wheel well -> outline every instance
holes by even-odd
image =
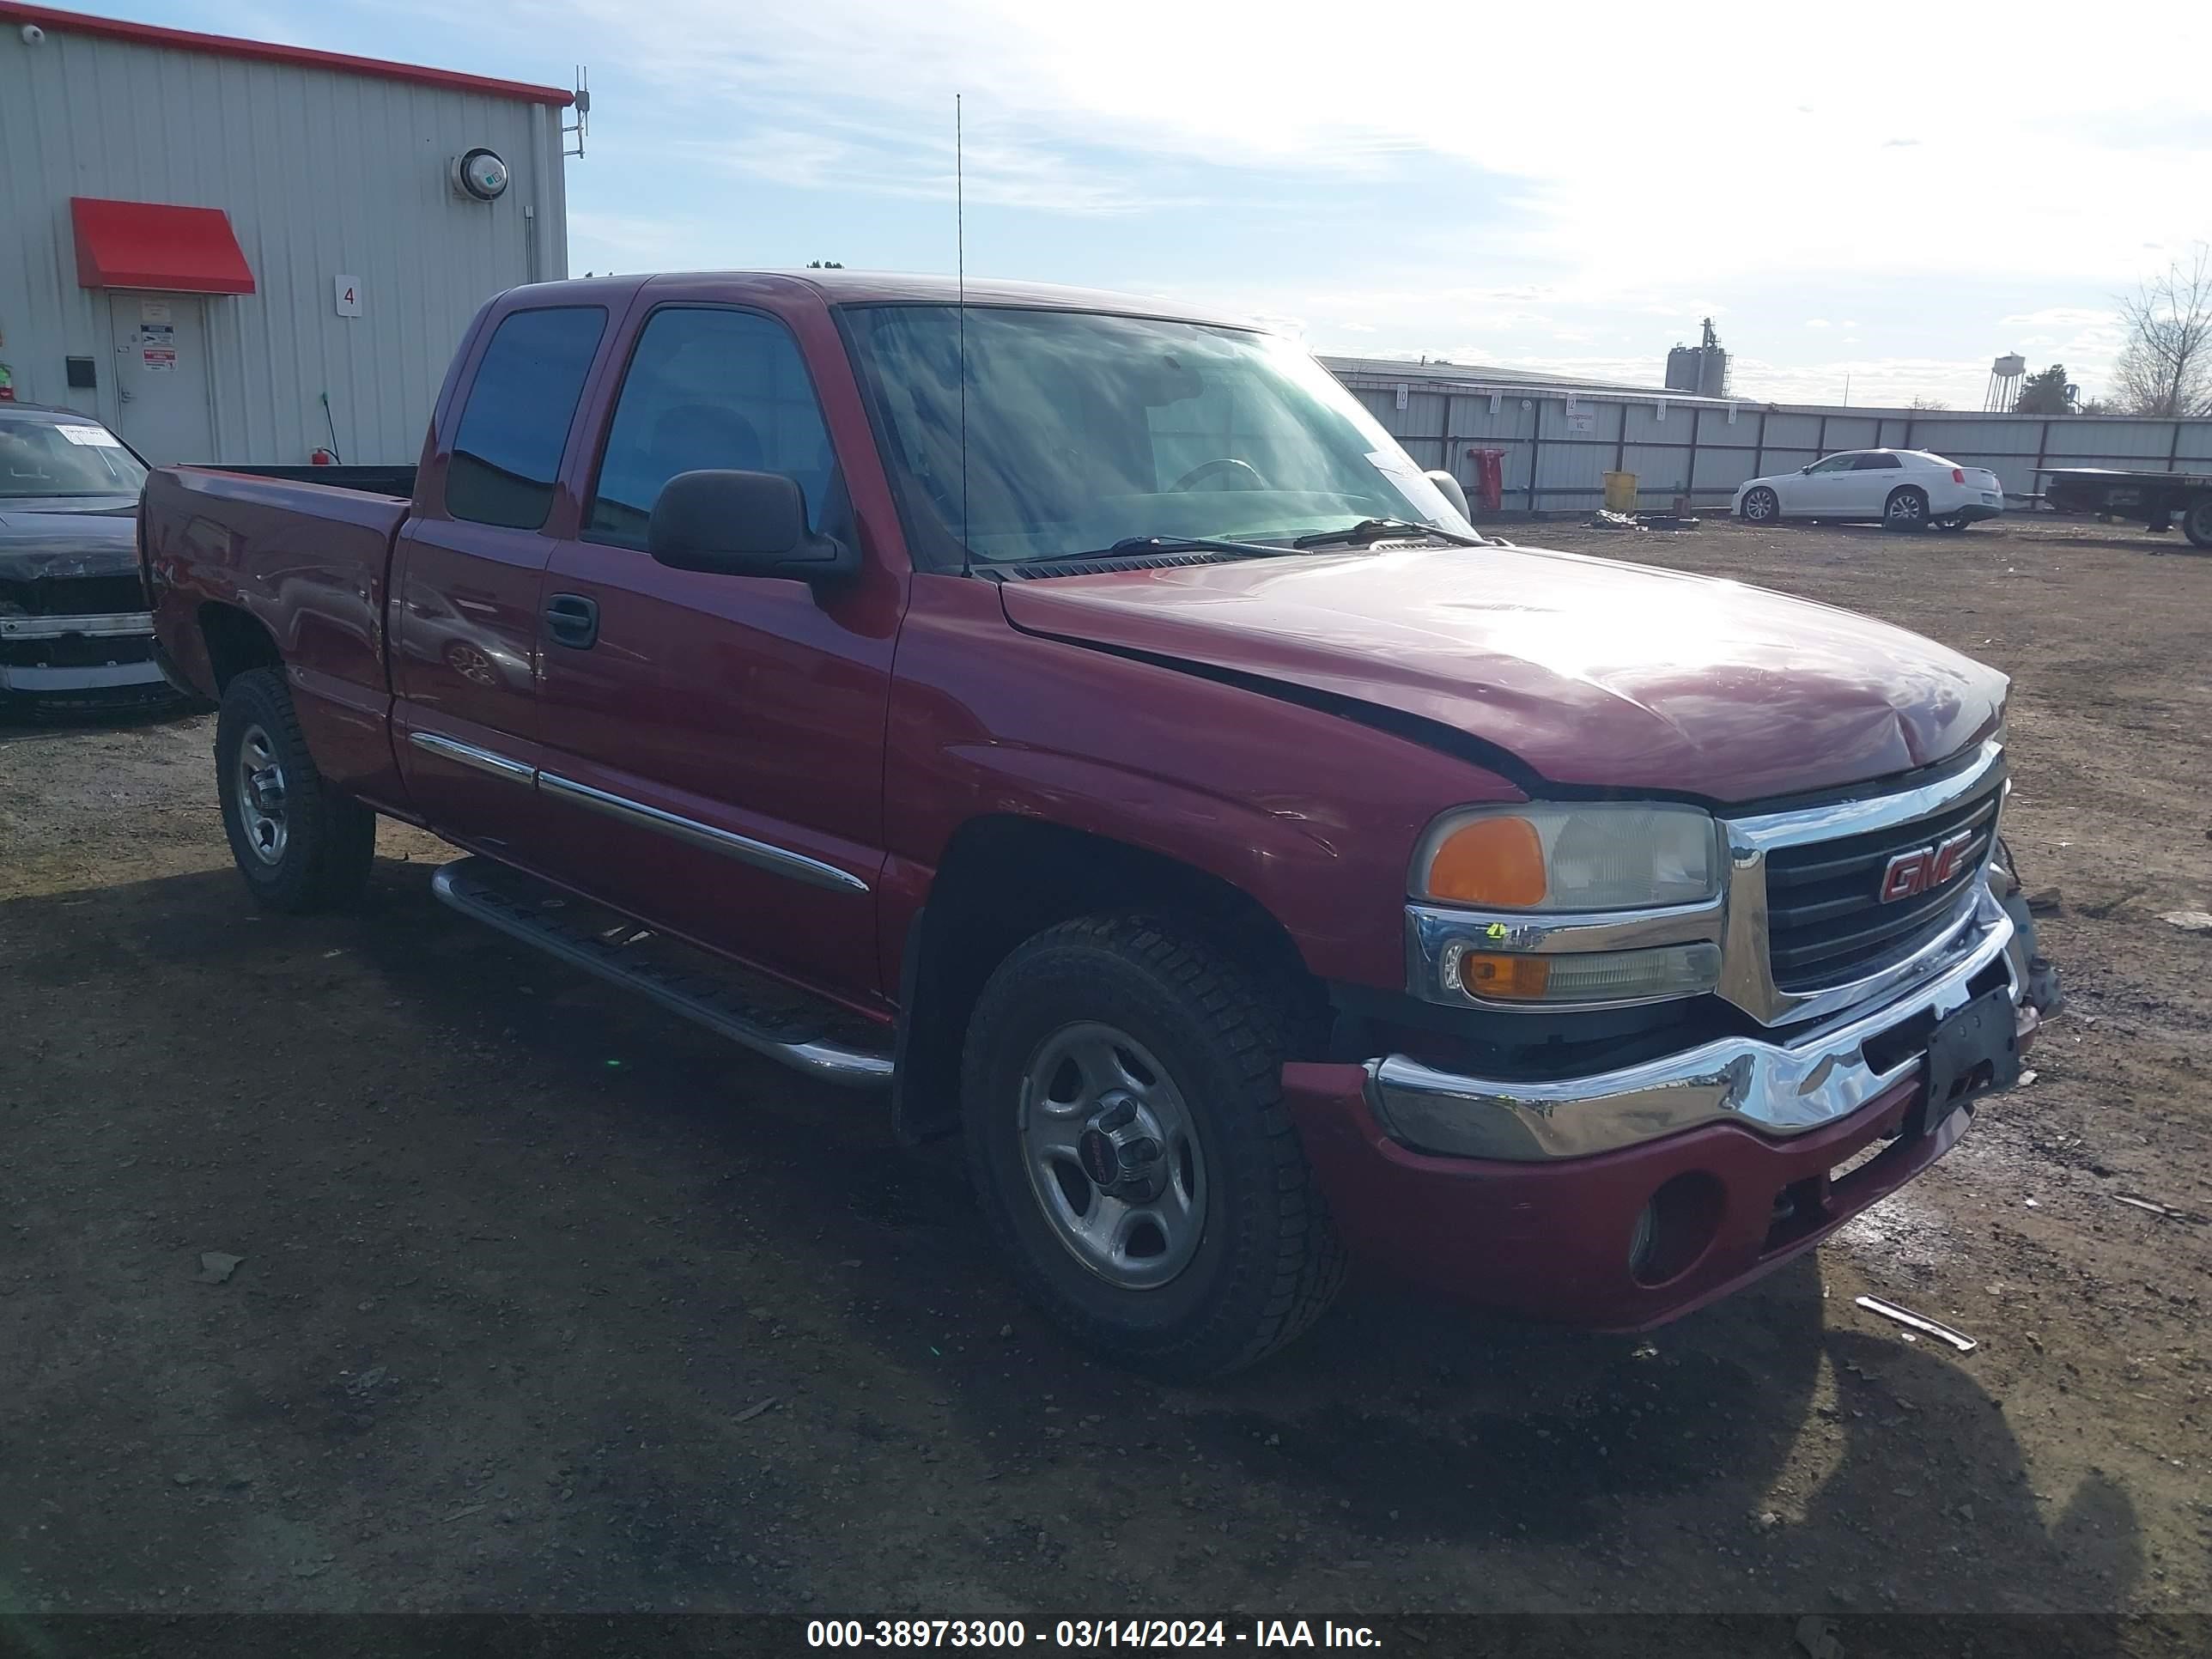
[[[1019,943],[1061,921],[1088,914],[1154,910],[1195,929],[1277,991],[1290,1018],[1293,1053],[1318,1052],[1328,1025],[1328,996],[1284,927],[1249,894],[1214,875],[1130,844],[1029,818],[994,815],[969,822],[955,835],[909,933],[901,978],[902,1021],[894,1107],[896,1129],[910,1144],[950,1133],[957,1126],[960,1058],[969,1013],[991,972]]]
[[[260,622],[241,608],[210,601],[200,606],[198,619],[218,694],[240,673],[258,667],[282,667],[282,655],[273,637]]]

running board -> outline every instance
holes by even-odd
[[[442,902],[516,939],[536,946],[574,967],[643,995],[736,1042],[824,1082],[854,1088],[885,1087],[893,1079],[891,1056],[866,1048],[864,1022],[652,931],[640,924],[486,859],[469,856],[446,865],[433,877],[433,892]]]

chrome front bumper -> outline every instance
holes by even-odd
[[[102,664],[63,665],[0,663],[0,690],[36,695],[161,684],[165,678],[144,648],[154,633],[150,612],[62,617],[0,617],[0,644],[78,638],[117,641],[121,652],[137,651],[137,659]]]
[[[2029,952],[2006,906],[1979,880],[1966,922],[1940,947],[1914,987],[1870,1011],[1854,1011],[1792,1039],[1737,1037],[1712,1042],[1683,1053],[1587,1078],[1544,1083],[1489,1080],[1442,1072],[1400,1054],[1368,1063],[1368,1095],[1378,1118],[1393,1136],[1418,1151],[1523,1162],[1614,1151],[1709,1123],[1734,1121],[1777,1138],[1800,1133],[1846,1116],[1912,1077],[1923,1062],[1924,1042],[1881,1067],[1867,1058],[1866,1046],[1920,1015],[1947,1016],[1970,1000],[1972,983],[1998,963],[2017,1006],[2028,994]]]

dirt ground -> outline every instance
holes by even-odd
[[[942,1616],[1687,1609],[1773,1613],[2212,1610],[2207,1301],[2212,1282],[2212,939],[2160,919],[2212,901],[2212,559],[2131,530],[2002,525],[1953,536],[1708,526],[1678,536],[1532,526],[1521,538],[1759,582],[1887,617],[2001,665],[2015,678],[2011,839],[2030,889],[2062,892],[2042,928],[2073,999],[2033,1055],[2033,1085],[1993,1102],[1949,1158],[1809,1260],[1647,1340],[1594,1337],[1479,1319],[1382,1284],[1356,1283],[1321,1329],[1273,1364],[1211,1389],[1161,1389],[1087,1362],[1024,1310],[992,1264],[953,1169],[895,1149],[880,1106],[808,1085],[452,915],[428,892],[439,843],[386,825],[368,912],[302,921],[257,914],[230,868],[212,799],[210,719],[0,725],[0,1610],[729,1609]],[[1974,1335],[1965,1356],[1856,1309],[1858,1293],[1883,1294]],[[204,1251],[244,1258],[227,1283],[199,1282]]]

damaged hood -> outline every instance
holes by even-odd
[[[45,579],[65,580],[136,574],[135,504],[124,498],[120,505],[105,498],[70,498],[69,504],[0,501],[0,580],[20,582]]]
[[[2001,673],[1905,629],[1741,584],[1566,554],[1509,547],[1352,551],[1005,582],[1000,588],[1008,620],[1026,631],[1222,672],[1437,723],[1506,752],[1539,779],[1562,785],[1688,794],[1726,804],[1813,792],[1910,771],[1955,755],[1999,722],[2008,684]]]

